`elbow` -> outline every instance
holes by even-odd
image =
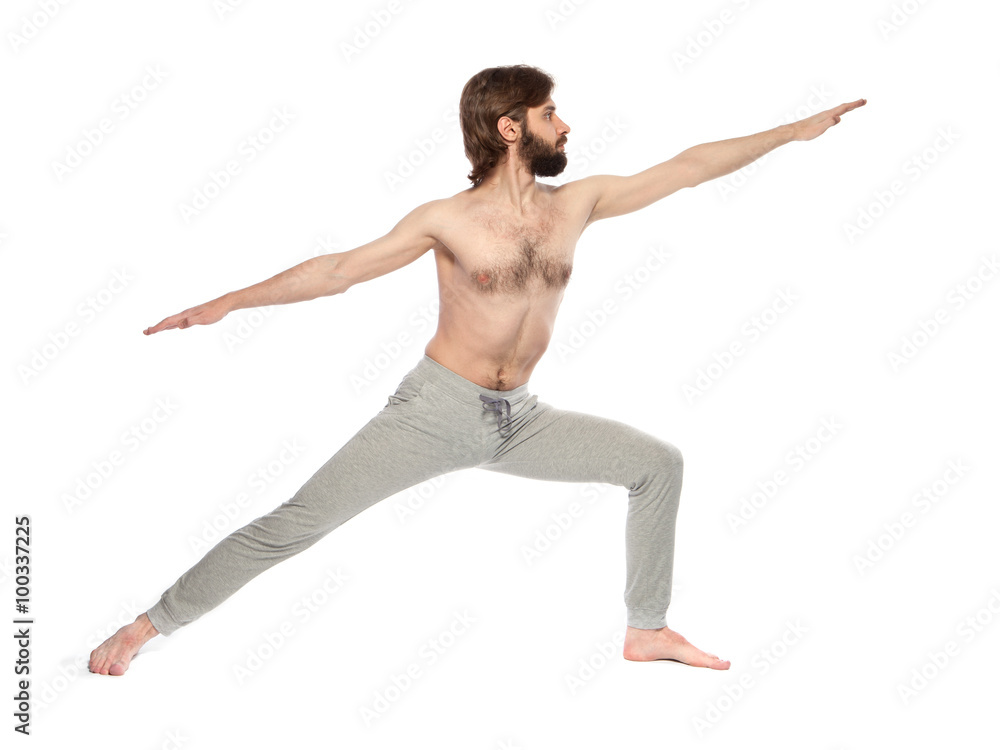
[[[316,257],[312,260],[316,265],[315,272],[321,282],[320,286],[321,290],[320,296],[331,296],[346,292],[354,283],[345,265],[344,253],[333,253]]]
[[[690,155],[683,154],[675,157],[676,165],[679,171],[679,183],[682,188],[692,188],[697,186],[707,180],[705,165],[696,158]]]

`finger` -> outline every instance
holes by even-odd
[[[163,320],[151,328],[147,329],[147,335],[161,331],[177,327],[175,317],[171,316]]]

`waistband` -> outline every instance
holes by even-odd
[[[466,402],[479,408],[484,403],[478,396],[485,396],[491,400],[502,399],[513,405],[525,400],[530,394],[528,381],[511,390],[498,390],[485,388],[458,374],[424,354],[413,369],[441,388],[461,401]]]
[[[497,418],[498,429],[502,434],[512,428],[512,411],[529,398],[528,382],[509,390],[498,390],[485,388],[456,373],[424,354],[412,371],[425,379],[441,390],[445,395],[461,404],[495,413]]]

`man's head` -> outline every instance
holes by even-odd
[[[515,148],[519,160],[531,174],[539,176],[554,176],[562,172],[568,160],[560,147],[565,141],[569,128],[556,116],[551,94],[555,84],[551,76],[536,67],[525,65],[486,68],[471,78],[463,89],[460,105],[460,118],[466,154],[472,164],[472,171],[467,177],[478,186],[488,171],[508,158],[511,147]]]

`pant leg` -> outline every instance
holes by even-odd
[[[558,409],[533,397],[517,412],[505,437],[497,436],[494,456],[480,464],[478,468],[542,480],[607,483],[628,488],[628,504],[626,527],[626,587],[624,593],[628,626],[653,630],[664,626],[671,595],[675,524],[682,484],[683,462],[681,454],[675,446],[621,422],[583,413]]]
[[[217,606],[261,572],[307,549],[347,520],[385,498],[441,474],[474,465],[479,456],[468,454],[458,424],[454,434],[444,434],[442,425],[455,425],[456,421],[448,419],[448,401],[420,398],[425,380],[411,370],[387,405],[322,466],[290,500],[227,536],[206,553],[203,558],[177,580],[146,613],[154,627],[165,637]]]

